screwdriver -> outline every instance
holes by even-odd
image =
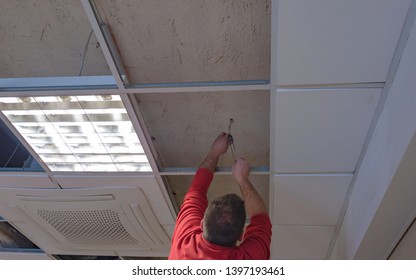
[[[236,161],[236,160],[234,152],[236,150],[235,148],[233,136],[231,134],[231,125],[234,121],[231,117],[229,121],[229,125],[228,132],[229,132],[228,139],[229,144],[230,142],[231,150],[234,161]]]

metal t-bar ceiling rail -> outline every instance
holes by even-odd
[[[268,80],[250,80],[218,81],[192,82],[164,83],[136,84],[130,84],[120,89],[113,76],[109,76],[78,76],[56,77],[18,78],[0,78],[0,95],[3,97],[45,96],[91,95],[127,94],[150,93],[154,94],[161,93],[177,93],[200,92],[213,92],[258,91],[263,91],[268,95],[270,88],[270,84]]]
[[[100,45],[102,51],[107,63],[119,89],[124,89],[126,84],[128,83],[127,75],[122,61],[121,56],[118,51],[110,30],[109,26],[101,20],[101,19],[93,1],[87,0],[81,0],[81,2],[97,39]]]

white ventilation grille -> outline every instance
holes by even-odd
[[[121,222],[117,212],[110,210],[73,211],[43,210],[38,210],[38,215],[41,217],[53,227],[71,243],[75,244],[84,245],[138,245],[140,242],[132,237],[126,230]]]
[[[44,251],[49,254],[106,255],[135,256],[167,256],[170,246],[170,239],[157,218],[145,194],[141,188],[133,187],[115,187],[111,188],[69,189],[1,189],[0,202],[0,210],[5,212],[4,217],[9,220],[31,240]],[[8,211],[13,214],[7,215]]]

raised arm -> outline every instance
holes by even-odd
[[[245,204],[246,210],[249,216],[252,217],[258,214],[263,213],[267,213],[267,209],[264,202],[256,190],[251,183],[248,178],[250,173],[250,167],[248,162],[244,158],[239,158],[233,166],[233,174],[240,187]]]
[[[228,140],[228,134],[223,132],[219,134],[219,135],[216,139],[212,145],[211,149],[208,154],[205,158],[203,162],[201,163],[200,168],[205,168],[211,171],[212,172],[214,172],[218,162],[220,156],[225,153],[227,152],[228,147],[230,144]]]

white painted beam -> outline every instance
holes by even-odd
[[[416,190],[414,186],[416,179],[414,168],[416,159],[416,110],[416,82],[414,75],[416,68],[416,28],[414,21],[416,10],[416,1],[413,1],[410,9],[406,26],[402,35],[403,42],[399,43],[398,50],[401,54],[393,63],[391,72],[395,75],[388,87],[389,91],[385,98],[385,102],[371,137],[368,142],[367,149],[360,162],[359,167],[353,182],[348,206],[337,234],[337,238],[330,251],[332,259],[386,259],[405,230],[416,215]],[[394,70],[395,62],[398,67]]]

